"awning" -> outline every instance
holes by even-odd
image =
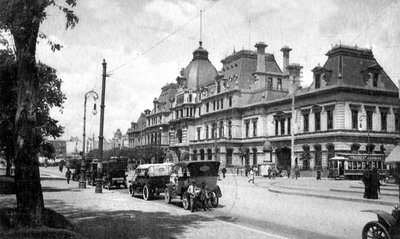
[[[396,146],[391,152],[387,158],[386,157],[385,163],[400,163],[400,145],[396,145]]]

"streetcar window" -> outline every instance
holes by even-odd
[[[334,161],[334,168],[338,168],[338,161]]]
[[[373,161],[373,167],[377,167],[377,162],[375,161]]]
[[[362,162],[358,161],[360,162],[357,162],[357,166],[358,164],[357,169],[362,169]]]
[[[352,162],[350,161],[349,160],[347,169],[352,169]]]
[[[357,162],[355,160],[353,163],[353,169],[357,169]]]
[[[378,161],[378,168],[381,169],[382,169],[382,162],[380,161]]]
[[[365,169],[366,165],[366,162],[363,161],[362,164],[362,169]]]

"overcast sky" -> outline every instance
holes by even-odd
[[[46,43],[39,43],[37,54],[39,60],[55,68],[63,82],[62,90],[67,97],[62,114],[57,111],[51,113],[65,127],[64,140],[74,135],[82,139],[84,94],[92,89],[101,95],[102,58],[107,61],[107,71],[111,73],[106,85],[104,137],[110,140],[118,127],[124,135],[130,126],[130,122],[137,120],[141,112],[152,107],[154,98],[159,96],[162,86],[175,81],[180,68],[187,66],[192,58],[192,52],[198,47],[199,37],[199,9],[206,9],[203,15],[203,47],[209,51],[209,59],[219,71],[221,67],[220,60],[235,50],[253,49],[256,42],[263,41],[268,45],[266,52],[274,53],[278,64],[282,67],[281,47],[287,45],[293,49],[290,56],[290,63],[300,63],[303,67],[303,85],[310,85],[312,78],[311,69],[320,63],[322,65],[326,60],[325,54],[334,45],[339,43],[372,49],[376,59],[395,83],[400,76],[400,44],[400,2],[388,0],[337,0],[333,1],[315,0],[221,0],[217,1],[203,0],[81,0],[75,10],[80,19],[79,24],[72,30],[65,30],[65,18],[57,9],[48,9],[49,16],[40,29],[53,40],[62,44],[63,48],[58,52],[52,52]],[[90,112],[93,106],[93,99],[89,98],[87,108],[87,135],[99,137],[100,99],[97,100],[98,114],[94,117]]]

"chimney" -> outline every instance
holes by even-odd
[[[289,72],[287,68],[288,68],[289,64],[289,54],[292,49],[287,46],[285,46],[281,48],[281,50],[283,53],[283,74],[287,75]]]
[[[261,72],[265,73],[266,69],[265,64],[265,48],[269,45],[267,45],[263,42],[257,42],[255,46],[257,49],[257,63],[256,72]]]
[[[289,75],[289,79],[290,81],[289,86],[293,86],[289,88],[289,94],[292,94],[296,92],[300,87],[300,77],[301,69],[304,67],[297,63],[294,63],[287,66],[287,70]]]

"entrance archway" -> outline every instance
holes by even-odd
[[[284,147],[276,149],[277,161],[277,167],[280,168],[287,169],[285,168],[291,167],[291,149],[287,147]]]

